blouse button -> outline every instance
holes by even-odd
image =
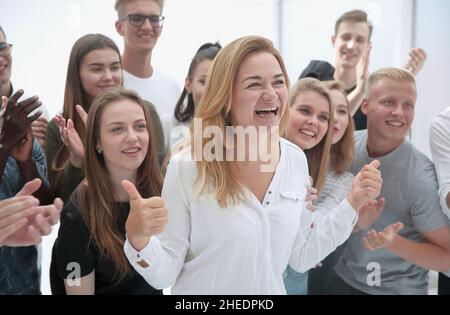
[[[272,194],[272,191],[268,191],[269,194]]]
[[[267,200],[266,205],[269,205],[271,203],[268,201]]]

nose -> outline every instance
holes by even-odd
[[[131,126],[130,128],[128,128],[125,140],[125,142],[129,143],[133,143],[137,141],[138,140],[137,135],[135,131]]]
[[[152,28],[153,28],[153,27],[150,22],[150,19],[149,18],[145,18],[144,22],[141,26],[141,28],[146,28],[144,29]]]
[[[316,115],[312,115],[308,117],[307,122],[309,124],[315,126],[317,126],[318,122],[317,116]]]
[[[353,48],[355,43],[354,40],[354,39],[351,40],[347,42],[347,47],[348,49],[352,49]]]
[[[104,73],[103,79],[106,81],[111,81],[113,80],[113,76],[111,71],[110,69],[106,69]]]
[[[271,85],[265,89],[263,96],[263,100],[268,102],[272,102],[276,99],[277,95],[274,88]]]
[[[397,116],[402,116],[403,114],[403,109],[402,104],[399,103],[398,102],[392,112],[392,115]]]

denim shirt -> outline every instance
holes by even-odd
[[[20,247],[10,247],[4,246],[0,248],[0,294],[40,294],[40,264],[38,260],[38,246]],[[21,178],[20,171],[14,158],[10,156],[7,161],[0,184],[0,200],[6,199],[15,196],[20,190],[24,184]],[[32,156],[36,164],[37,169],[43,184],[49,187],[45,158],[43,151],[37,141],[34,140]]]

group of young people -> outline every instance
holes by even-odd
[[[0,292],[7,294],[39,294],[39,244],[60,219],[59,233],[53,247],[50,275],[52,294],[159,294],[170,286],[173,294],[402,294],[427,294],[427,270],[450,271],[450,246],[448,177],[449,115],[443,114],[432,129],[432,150],[437,169],[408,139],[417,96],[414,76],[422,67],[427,55],[422,49],[413,49],[405,68],[384,68],[368,74],[372,27],[364,11],[348,11],[338,20],[332,42],[336,49],[335,66],[319,60],[311,63],[291,89],[283,59],[270,40],[256,35],[239,38],[222,48],[217,42],[200,46],[190,65],[182,92],[174,80],[151,66],[152,52],[161,33],[164,21],[162,0],[116,0],[116,31],[125,38],[123,55],[112,40],[101,34],[88,34],[76,41],[70,54],[62,113],[50,120],[42,117],[42,105],[37,97],[23,97],[23,91],[14,91],[11,82],[11,46],[0,28],[0,78],[3,103],[1,115],[0,252]],[[367,119],[367,130],[354,132],[353,114],[360,110]],[[439,290],[444,293],[450,281],[441,273]]]

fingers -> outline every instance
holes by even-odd
[[[384,234],[395,234],[399,232],[404,227],[403,223],[399,222],[395,222],[397,223],[394,223],[385,228],[384,232],[386,233]]]
[[[121,183],[122,186],[127,193],[131,201],[142,199],[142,198],[140,194],[136,188],[134,184],[127,180],[123,180]]]
[[[32,241],[27,245],[35,244],[39,244],[42,240],[42,236],[38,229],[32,225],[31,225],[27,227],[28,238]]]
[[[15,222],[10,224],[3,228],[0,228],[0,247],[2,243],[6,238],[7,238],[18,231],[26,225],[28,221],[27,218],[21,218],[21,219]]]
[[[20,201],[16,203],[11,204],[3,208],[0,219],[0,228],[3,228],[23,218],[28,216],[33,213],[31,204],[36,203],[29,200],[24,201]]]
[[[19,196],[31,195],[36,191],[38,190],[42,183],[42,181],[38,178],[36,178],[31,181],[27,182],[23,187],[16,195],[16,197]]]
[[[87,125],[87,117],[88,115],[81,105],[76,105],[76,110],[78,114],[82,120],[85,126]]]
[[[51,225],[42,215],[38,214],[35,219],[35,223],[34,226],[39,232],[42,236],[49,235],[51,232]]]
[[[19,99],[23,96],[24,92],[22,89],[20,89],[10,97],[8,101],[7,99],[6,110],[8,112],[9,112],[13,110],[15,105],[16,105]],[[3,100],[3,97],[2,98]]]

